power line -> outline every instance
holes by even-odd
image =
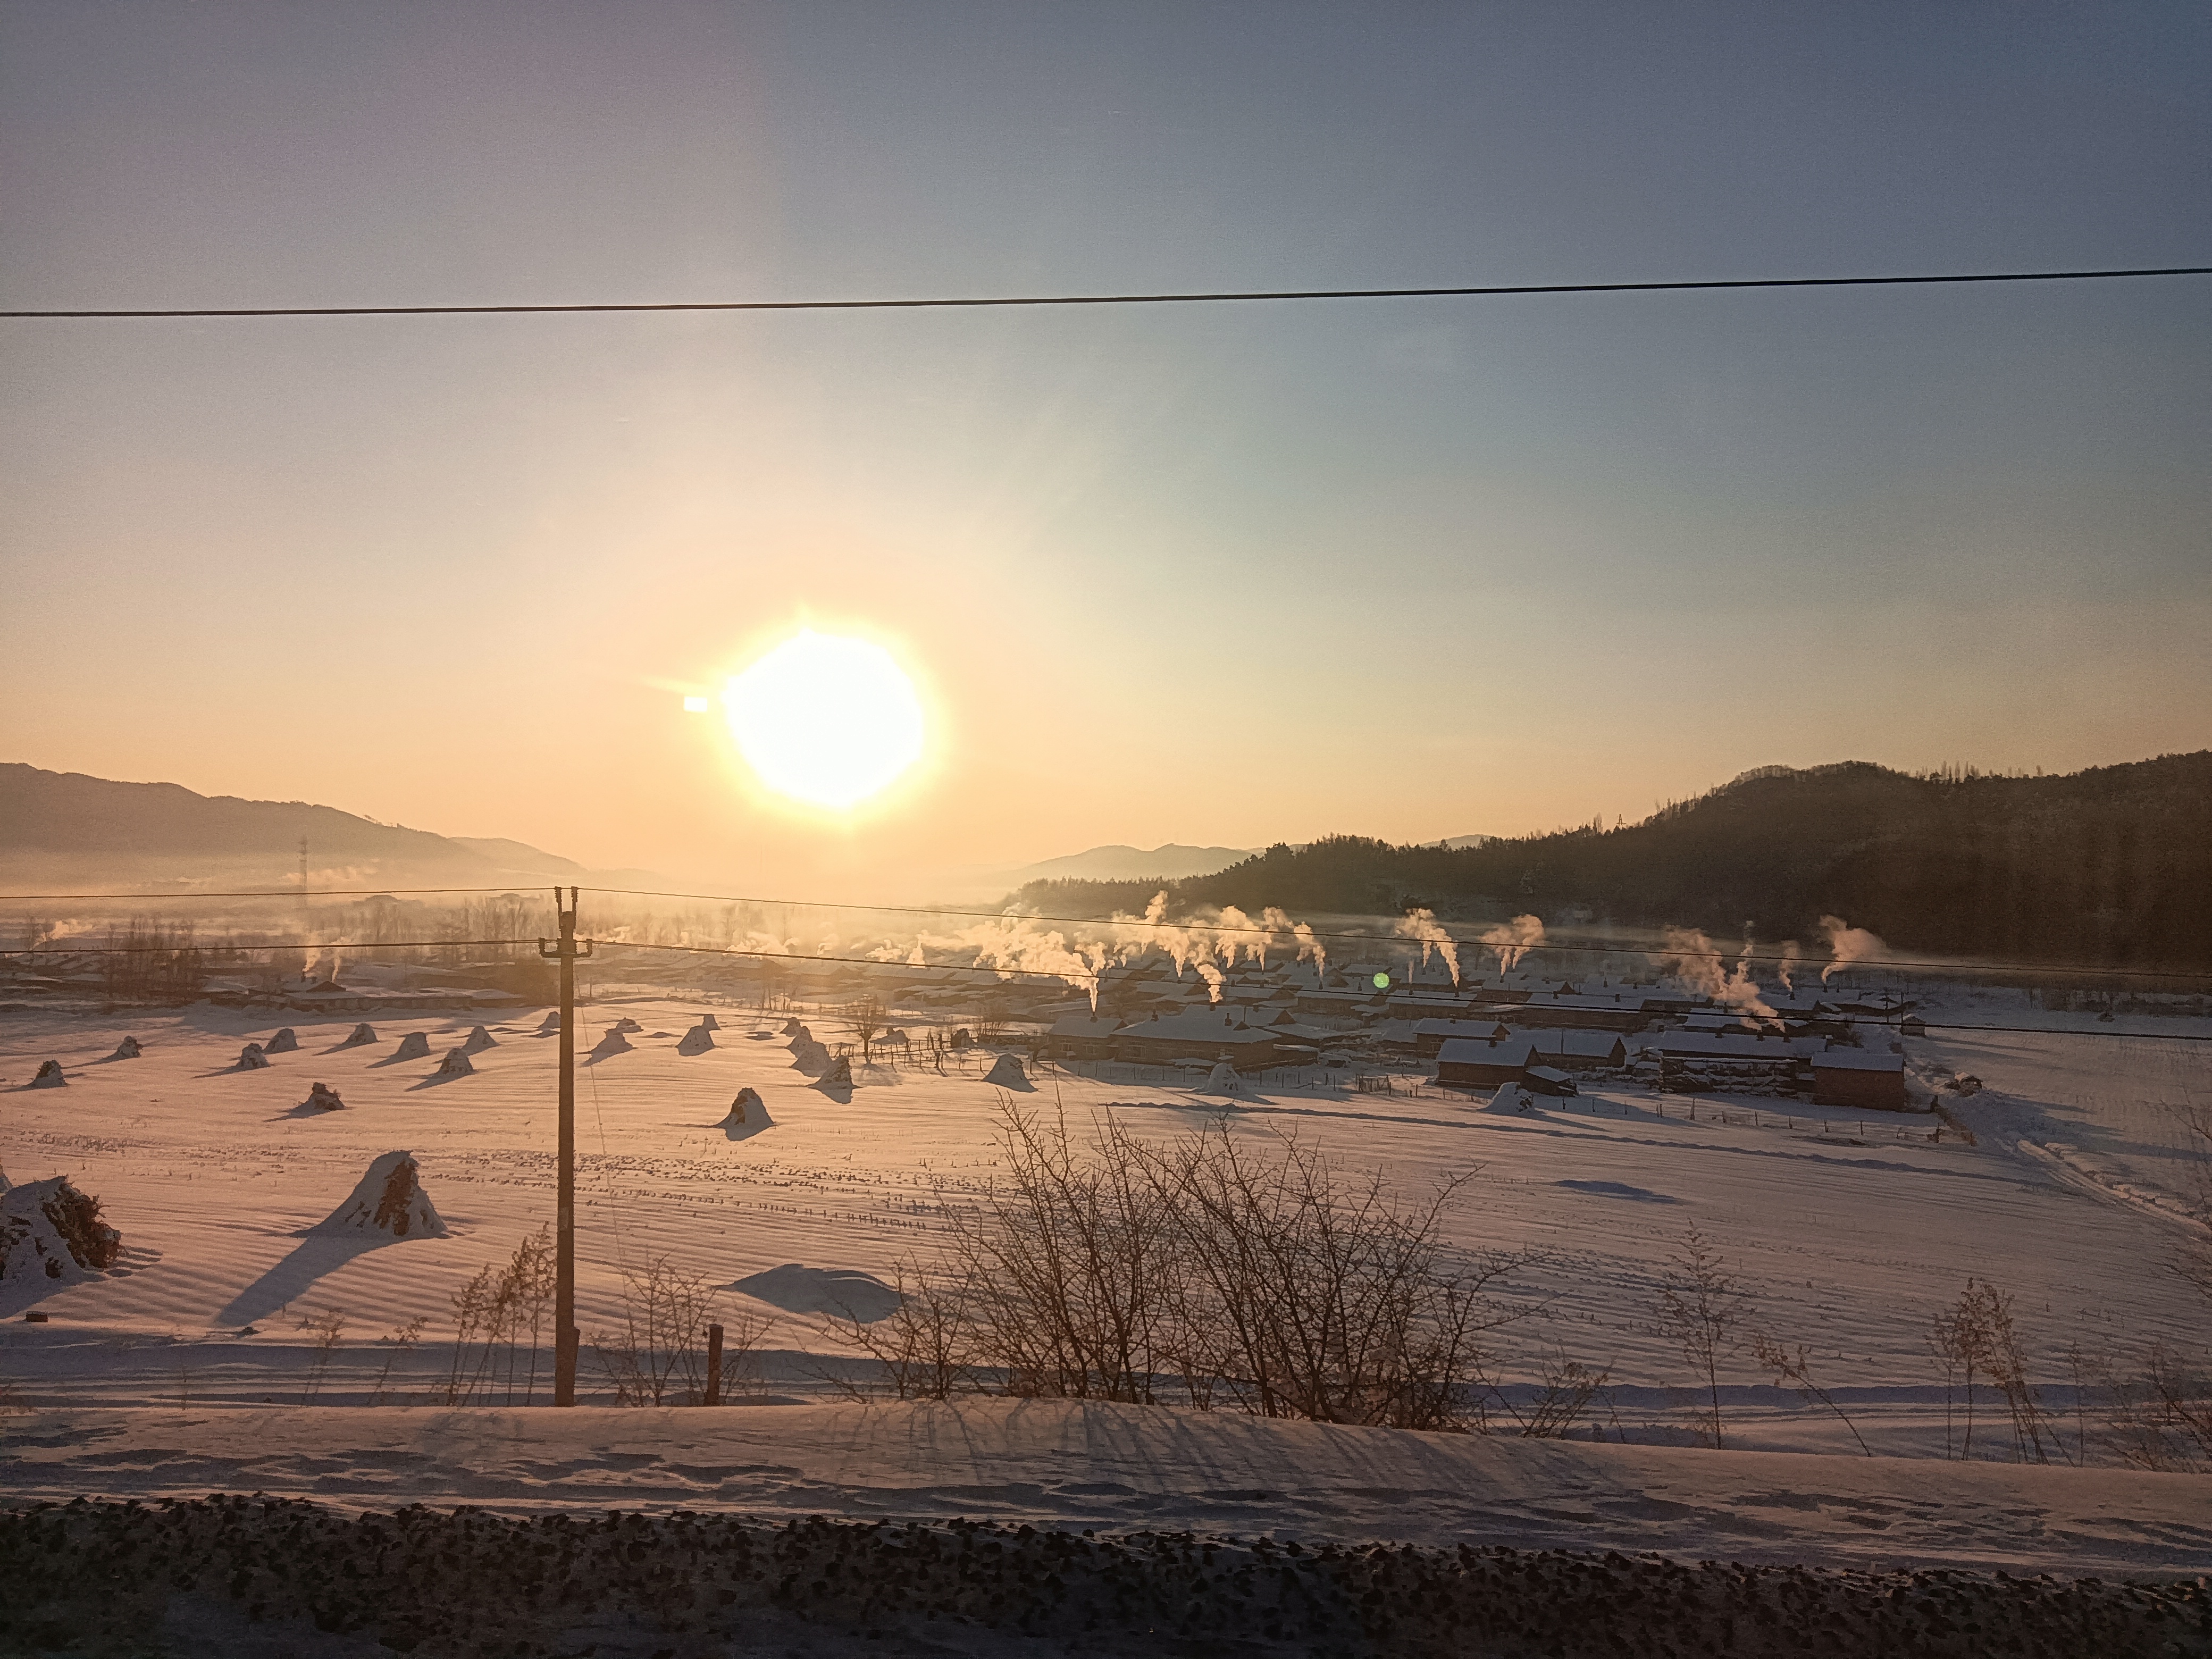
[[[1074,917],[943,908],[860,903],[638,890],[585,889],[608,896],[665,898],[740,904],[999,921],[1036,921],[1079,927],[1190,930],[1285,939],[1285,929],[1252,926],[1230,927],[1200,920],[1152,921],[1140,918]],[[2025,964],[1856,957],[1841,967],[1881,967],[1936,972],[1979,971],[2023,974],[2074,973],[2196,981],[2212,978],[2212,970],[2136,969],[2076,963]],[[1533,945],[1510,945],[1520,951],[1570,951],[1595,954],[1692,955],[1723,961],[1793,962],[1810,975],[1823,964],[1773,952],[1745,952],[1716,945],[1710,952],[1668,952],[1656,945],[1565,943],[1547,939]],[[1403,935],[1308,931],[1314,940],[1395,947],[1419,946],[1424,941]],[[1456,948],[1493,951],[1498,945],[1455,935],[1449,941]]]
[[[0,319],[198,319],[424,316],[626,314],[664,313],[812,312],[877,310],[929,310],[1197,304],[1334,300],[1364,300],[2048,282],[2212,275],[2212,266],[1642,282],[1352,289],[1333,289],[878,299],[387,306],[270,307],[15,310],[0,312]]]
[[[527,887],[520,889],[512,884],[503,886],[463,887],[431,889],[386,888],[343,890],[316,889],[255,890],[232,891],[58,893],[0,894],[0,903],[33,901],[88,900],[176,901],[193,899],[280,897],[425,896],[492,893],[520,895],[543,890]]]
[[[0,950],[0,957],[60,957],[124,954],[178,954],[186,951],[217,955],[278,950],[365,951],[376,950],[474,946],[519,946],[540,943],[538,939],[403,940],[399,941],[356,941],[351,940],[237,942],[194,939],[179,943],[131,946],[82,946],[63,944]]]

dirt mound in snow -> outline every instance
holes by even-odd
[[[704,1053],[714,1048],[715,1044],[711,1030],[702,1024],[689,1030],[678,1045],[678,1053],[682,1055],[690,1056]]]
[[[295,1029],[287,1027],[279,1029],[263,1046],[264,1053],[272,1054],[296,1051],[300,1046]]]
[[[77,1189],[64,1176],[13,1186],[0,1194],[0,1285],[17,1292],[9,1302],[20,1305],[26,1291],[34,1297],[56,1284],[82,1283],[113,1267],[120,1253],[120,1233],[103,1221],[99,1200]]]
[[[313,1236],[380,1235],[394,1238],[446,1236],[448,1230],[420,1184],[418,1168],[410,1152],[390,1152],[374,1159],[349,1196],[325,1220],[307,1231]]]
[[[1013,1091],[1030,1091],[1033,1088],[1018,1057],[1009,1052],[999,1055],[984,1079],[987,1085]]]
[[[380,1039],[372,1026],[366,1021],[356,1024],[348,1036],[337,1046],[342,1048],[375,1043]]]
[[[789,1312],[801,1314],[825,1313],[872,1323],[896,1310],[902,1298],[893,1287],[871,1274],[853,1270],[827,1270],[789,1263],[738,1280],[728,1287]]]
[[[480,1024],[474,1026],[459,1048],[459,1051],[466,1054],[472,1054],[497,1045],[497,1040],[491,1036],[485,1026]]]
[[[34,1088],[48,1088],[67,1086],[67,1079],[59,1061],[51,1059],[41,1061],[30,1084],[25,1086]]]
[[[738,1092],[725,1118],[716,1126],[733,1139],[744,1139],[775,1125],[766,1111],[761,1097],[755,1090],[746,1086]]]

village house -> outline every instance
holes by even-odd
[[[1904,1058],[1898,1053],[1833,1047],[1811,1056],[1815,1104],[1893,1111],[1905,1110]]]
[[[1200,1009],[1164,1015],[1121,1028],[1110,1038],[1111,1058],[1136,1064],[1163,1065],[1182,1060],[1224,1061],[1238,1072],[1260,1071],[1277,1061],[1277,1041],[1270,1028],[1255,1028],[1237,1024],[1231,1017],[1216,1009]]]

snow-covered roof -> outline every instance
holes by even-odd
[[[1812,1065],[1816,1071],[1831,1070],[1880,1073],[1902,1073],[1905,1057],[1899,1054],[1844,1048],[1826,1049],[1812,1055]]]

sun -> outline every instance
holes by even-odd
[[[922,755],[926,731],[922,707],[913,684],[888,652],[871,641],[805,629],[770,650],[728,682],[722,699],[729,726],[742,757],[769,789],[806,804],[837,810],[850,808],[889,787]]]

